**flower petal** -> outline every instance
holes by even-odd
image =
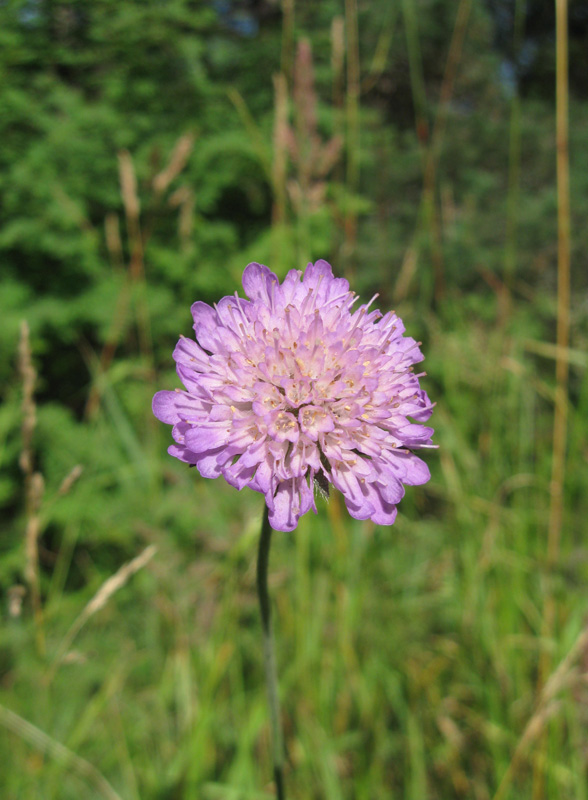
[[[272,282],[277,288],[279,285],[279,281],[277,277],[267,266],[252,262],[245,268],[242,280],[243,288],[247,296],[253,301],[259,301],[271,307],[271,288]]]
[[[209,422],[190,428],[185,435],[185,441],[187,446],[195,452],[200,453],[218,448],[226,445],[229,439],[229,427],[224,420],[219,422]]]
[[[299,517],[310,509],[313,505],[313,492],[304,478],[294,478],[281,482],[273,499],[273,507],[269,512],[269,521],[272,528],[282,531],[290,531],[296,528]]]
[[[161,421],[170,424],[174,424],[180,421],[180,417],[177,410],[177,400],[178,392],[162,390],[156,393],[152,402],[152,409],[155,416]]]

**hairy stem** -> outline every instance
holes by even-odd
[[[271,618],[271,610],[268,589],[268,568],[272,529],[269,523],[268,509],[265,507],[259,544],[257,566],[257,588],[262,622],[263,638],[264,661],[272,732],[272,755],[275,780],[278,800],[285,800],[285,793],[283,779],[284,744],[280,713],[278,693],[278,685]]]

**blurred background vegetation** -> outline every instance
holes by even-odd
[[[571,324],[570,346],[556,347],[558,247],[555,98],[556,32],[554,2],[542,0],[4,0],[0,4],[0,521],[0,746],[2,799],[255,800],[273,796],[254,566],[262,497],[202,478],[165,454],[171,432],[150,415],[153,391],[178,385],[170,355],[179,333],[190,334],[190,303],[233,293],[249,260],[269,264],[280,276],[321,256],[367,300],[377,290],[381,309],[395,308],[427,354],[425,388],[438,404],[433,420],[439,450],[427,456],[434,477],[426,487],[410,488],[392,529],[350,520],[337,496],[302,521],[295,534],[274,536],[271,566],[288,760],[288,797],[304,800],[588,799],[587,596],[588,321],[585,228],[588,211],[588,1],[569,2],[571,211],[559,217],[574,230],[571,308],[560,305],[559,326]],[[558,500],[565,441],[566,473],[561,506]],[[561,422],[553,437],[554,408]]]

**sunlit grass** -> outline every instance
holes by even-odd
[[[513,313],[512,332],[496,333],[455,296],[448,319],[421,317],[427,348],[428,388],[439,400],[435,421],[440,451],[427,456],[434,476],[429,486],[409,488],[396,525],[387,529],[349,519],[339,498],[319,503],[319,517],[305,516],[295,534],[275,534],[271,560],[271,582],[288,756],[287,778],[290,795],[298,798],[491,797],[534,710],[537,657],[547,649],[555,666],[566,654],[583,626],[582,588],[588,567],[563,540],[561,569],[555,577],[560,613],[554,639],[541,639],[545,518],[549,502],[550,360],[546,363],[522,349],[526,315]],[[49,533],[56,519],[70,531],[59,547],[54,567],[62,576],[48,583],[52,570],[45,563],[44,610],[47,657],[38,657],[28,612],[11,617],[2,633],[2,705],[90,764],[124,797],[271,797],[268,729],[254,567],[261,508],[259,496],[202,479],[165,455],[165,430],[148,442],[140,432],[147,419],[130,422],[137,448],[124,448],[128,435],[106,409],[88,436],[120,446],[114,462],[88,463],[77,483],[42,516]],[[10,768],[1,777],[6,796],[60,798],[100,796],[100,788],[60,752],[59,756],[11,728],[1,731],[2,749],[11,753]],[[584,718],[577,697],[584,691],[571,672],[555,698],[545,772],[562,797],[576,797]],[[152,543],[158,550],[153,559],[116,590],[69,642],[68,631],[107,578],[127,559]],[[570,527],[581,524],[585,499],[568,511]],[[518,797],[527,774],[523,767],[507,796]],[[83,544],[75,546],[76,525],[84,528]],[[38,409],[41,429],[53,412]],[[49,491],[62,477],[46,475]],[[401,312],[407,319],[417,311],[407,305]]]

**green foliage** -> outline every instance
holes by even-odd
[[[296,4],[293,29],[274,3],[12,0],[0,4],[0,514],[0,585],[3,601],[0,640],[0,752],[11,755],[0,776],[2,798],[112,797],[105,779],[124,800],[272,798],[267,716],[253,568],[262,498],[200,477],[165,454],[170,432],[150,414],[153,391],[178,385],[170,354],[179,333],[190,334],[190,302],[235,292],[247,261],[270,263],[280,274],[311,259],[327,257],[365,298],[378,291],[380,308],[394,307],[423,346],[439,451],[428,456],[433,478],[427,486],[409,489],[391,530],[350,520],[336,495],[292,535],[274,536],[270,571],[288,755],[288,796],[302,800],[492,799],[536,708],[539,654],[549,652],[552,668],[566,656],[585,623],[588,398],[585,254],[581,235],[574,237],[569,439],[561,554],[555,570],[546,569],[546,532],[551,474],[557,222],[553,104],[539,86],[554,52],[546,20],[529,27],[530,51],[547,54],[520,75],[521,94],[503,77],[505,58],[515,58],[497,3],[471,4],[461,51],[451,51],[458,4],[443,0],[358,3],[359,109],[352,102],[353,50],[345,44],[337,74],[336,21],[355,7],[337,0]],[[543,775],[546,797],[587,800],[585,685],[573,675],[557,695],[544,750],[524,752],[503,800],[531,796],[534,769]],[[28,320],[37,379],[33,463],[45,481],[38,513],[31,507],[21,469],[22,382],[16,357],[21,319]],[[572,229],[580,233],[587,212],[588,104],[576,79],[571,101]],[[123,564],[154,543],[158,553],[85,619],[84,610]],[[34,617],[24,532],[38,522],[42,621]],[[311,41],[314,84],[294,55],[305,36]],[[542,629],[545,594],[557,601],[552,636]],[[455,58],[455,80],[441,104],[449,58]],[[575,2],[571,48],[579,47],[580,5]],[[271,77],[286,67],[285,99]],[[280,110],[288,132],[275,133]]]

